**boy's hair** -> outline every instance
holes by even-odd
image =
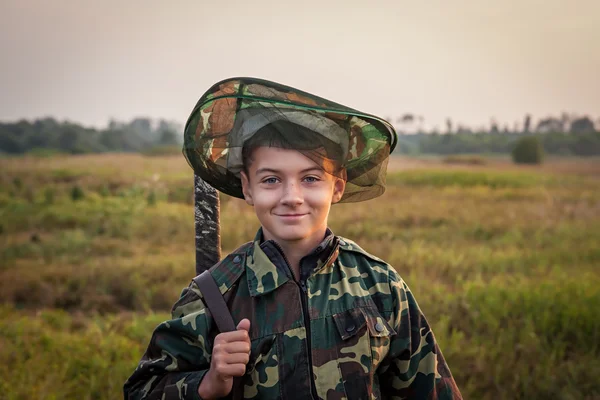
[[[253,161],[253,154],[254,150],[260,147],[273,147],[298,151],[318,164],[325,172],[339,177],[343,177],[343,167],[346,155],[343,151],[340,145],[336,143],[324,136],[305,127],[286,120],[277,120],[261,128],[249,139],[244,144],[242,150],[242,159],[244,171],[248,174],[248,169]]]

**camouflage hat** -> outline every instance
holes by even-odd
[[[303,132],[317,133],[324,141],[337,147],[340,158],[341,166],[345,169],[347,182],[341,202],[357,202],[380,196],[385,191],[385,177],[389,156],[397,142],[397,135],[393,127],[383,119],[350,108],[299,90],[273,82],[254,78],[231,78],[215,84],[200,98],[187,121],[184,132],[183,154],[196,174],[218,190],[235,197],[243,198],[240,174],[242,167],[242,148],[258,132],[270,127],[276,127],[293,149],[304,137]]]

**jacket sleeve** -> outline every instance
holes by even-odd
[[[202,379],[210,366],[210,355],[213,347],[208,338],[211,320],[207,315],[207,311],[196,286],[193,282],[189,287],[183,290],[180,298],[171,311],[171,319],[160,324],[154,331],[147,349],[135,371],[124,385],[124,398],[132,400],[176,399],[183,400],[200,400],[198,393],[198,388]]]
[[[395,399],[413,399],[452,400],[463,399],[439,347],[432,330],[408,287],[396,271],[390,268],[390,287],[394,308],[392,319],[393,328],[398,333],[391,338],[389,352],[379,369],[379,376],[383,397]]]

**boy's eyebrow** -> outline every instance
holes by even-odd
[[[270,168],[259,168],[256,172],[256,174],[265,173],[275,173],[279,172],[278,170]]]
[[[280,173],[281,171],[276,169],[270,168],[264,167],[266,168],[259,168],[256,172],[256,174],[267,173]],[[322,169],[318,167],[314,166],[316,167],[310,167],[300,171],[300,173],[304,173],[312,171],[322,171]]]

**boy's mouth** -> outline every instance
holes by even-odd
[[[292,213],[294,214],[288,213],[290,214],[275,214],[278,216],[284,218],[294,219],[295,218],[299,218],[308,214]]]

